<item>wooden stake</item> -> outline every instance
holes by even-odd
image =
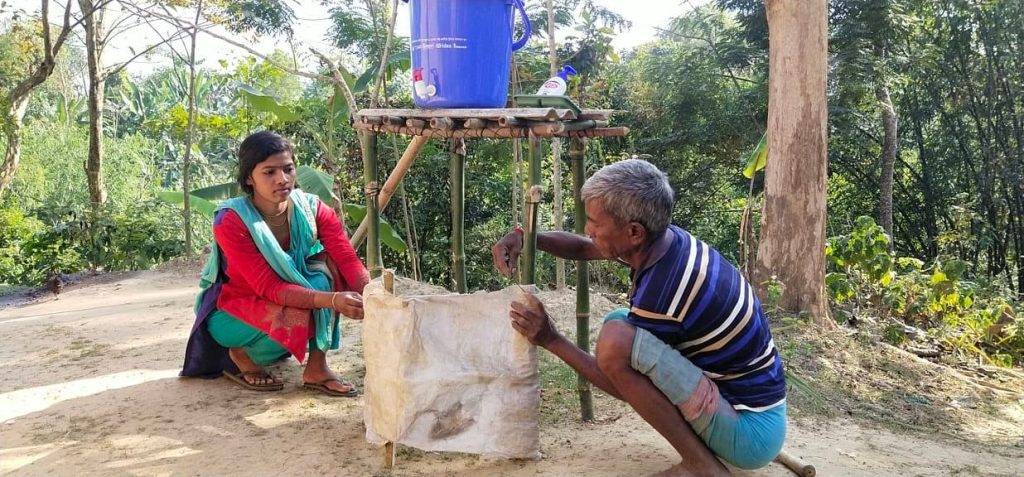
[[[775,460],[788,468],[797,475],[803,477],[816,477],[816,470],[814,466],[807,463],[783,450],[778,455]]]
[[[385,442],[383,449],[384,467],[387,469],[392,469],[394,466],[396,458],[396,447],[395,443],[391,442]]]
[[[384,467],[387,469],[391,469],[394,467],[396,455],[396,447],[395,443],[388,441],[383,445],[383,455]],[[385,269],[383,272],[383,278],[382,278],[385,291],[393,296],[395,291],[394,284],[395,278],[393,269]]]

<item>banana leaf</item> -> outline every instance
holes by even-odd
[[[272,113],[284,122],[291,122],[299,119],[299,117],[292,109],[278,103],[277,99],[272,96],[261,92],[249,85],[242,83],[238,83],[237,88],[239,95],[246,99],[255,111]]]
[[[761,138],[758,144],[748,158],[743,174],[748,179],[752,179],[755,173],[765,168],[767,160],[767,132]]]
[[[190,204],[191,208],[212,219],[216,209],[216,204],[212,202],[190,194]],[[184,194],[179,191],[162,191],[157,194],[159,199],[170,204],[184,206]]]

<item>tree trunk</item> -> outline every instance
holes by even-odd
[[[5,153],[3,162],[0,166],[0,196],[11,183],[20,161],[22,120],[26,111],[30,94],[25,94],[13,100],[7,99],[10,104],[3,118],[3,130],[6,141]]]
[[[880,82],[877,86],[875,92],[881,108],[881,114],[884,130],[883,152],[881,159],[880,198],[879,204],[880,224],[890,238],[889,251],[893,250],[895,238],[893,227],[893,186],[894,166],[897,156],[897,129],[898,119],[891,100],[888,87]]]
[[[562,231],[564,226],[563,216],[564,212],[563,202],[561,168],[561,141],[558,137],[551,140],[553,163],[552,179],[553,191],[553,228],[557,231]],[[553,0],[547,0],[548,32],[550,75],[554,76],[559,72],[555,38],[555,26],[553,6]],[[556,258],[556,289],[565,289],[565,259]]]
[[[31,74],[17,83],[5,97],[1,99],[0,106],[4,115],[0,124],[7,142],[3,161],[0,165],[0,196],[12,182],[20,161],[22,123],[32,91],[41,84],[53,73],[56,63],[56,57],[70,32],[70,8],[66,8],[62,27],[56,38],[51,38],[48,0],[41,0],[42,37],[44,48],[44,58],[35,67]]]
[[[86,55],[88,62],[88,102],[90,123],[89,128],[89,151],[85,169],[93,212],[96,213],[106,200],[106,191],[103,183],[102,172],[104,149],[104,130],[103,119],[105,90],[103,64],[104,33],[103,18],[106,4],[100,5],[97,9],[91,0],[79,0],[79,5],[84,17]]]
[[[196,106],[196,92],[195,88],[196,76],[195,62],[196,58],[196,44],[198,29],[193,27],[190,33],[189,68],[188,106],[187,128],[183,166],[183,204],[184,208],[183,213],[186,257],[192,258],[193,252],[190,198],[191,190],[191,153],[195,132],[195,122],[194,118]],[[196,8],[195,24],[199,23],[203,6],[202,0],[198,0]]]
[[[769,156],[765,176],[765,200],[761,227],[762,239],[758,250],[755,280],[764,297],[764,288],[773,277],[784,285],[779,305],[783,310],[808,312],[823,326],[835,326],[830,318],[824,286],[825,255],[827,129],[826,83],[827,21],[825,0],[765,0],[770,36],[769,112],[768,119]]]

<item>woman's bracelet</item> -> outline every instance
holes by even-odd
[[[333,292],[335,293],[332,293],[331,303],[332,309],[337,309],[337,306],[335,302],[335,298],[337,297],[339,293],[337,292]]]

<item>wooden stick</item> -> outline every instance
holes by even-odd
[[[392,469],[394,466],[396,458],[396,447],[395,443],[389,441],[384,444],[383,448],[384,468],[387,469]]]
[[[386,292],[393,295],[395,291],[394,286],[395,278],[394,274],[394,270],[390,269],[385,269],[383,273],[383,285]]]
[[[394,467],[396,456],[396,446],[394,442],[386,441],[383,447],[383,461],[385,469],[391,469]],[[394,295],[395,290],[394,285],[395,280],[394,271],[391,269],[384,269],[382,279],[384,288],[387,293]]]
[[[784,450],[782,450],[775,459],[776,461],[785,466],[797,475],[801,477],[816,477],[816,470],[814,466],[807,463],[789,453]]]

